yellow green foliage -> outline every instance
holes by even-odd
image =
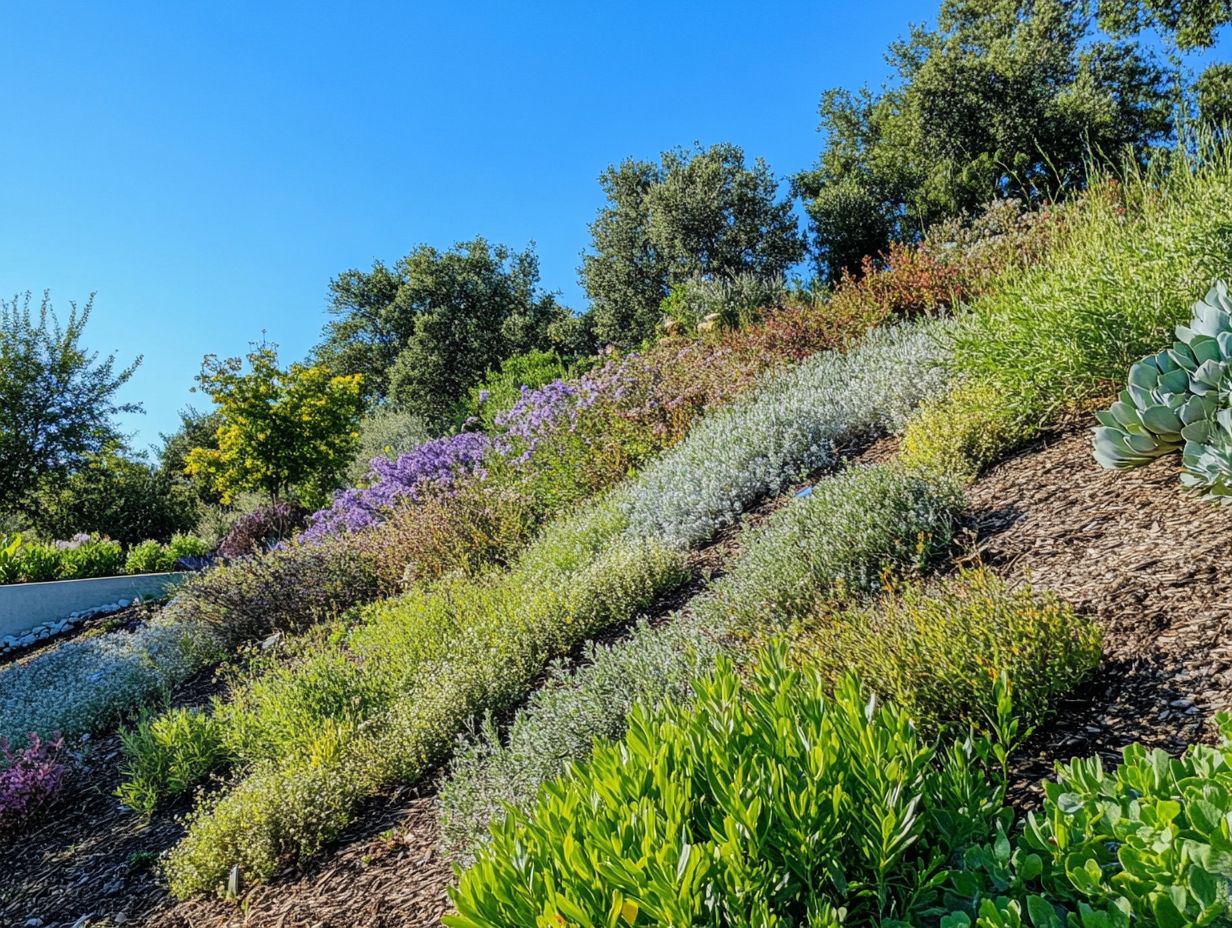
[[[307,506],[322,503],[339,482],[354,453],[358,438],[361,375],[335,376],[325,367],[294,364],[284,372],[278,366],[276,350],[260,345],[247,356],[251,371],[243,373],[243,359],[207,357],[198,378],[199,388],[217,404],[221,422],[216,434],[217,448],[196,447],[186,455],[186,473],[206,479],[227,503],[238,493],[251,490],[262,491],[277,499],[293,489]]]
[[[1102,639],[1097,624],[1078,615],[1054,594],[1035,590],[1027,585],[1011,588],[989,571],[981,568],[962,572],[937,584],[912,584],[891,591],[875,606],[819,617],[802,635],[799,652],[835,680],[854,671],[868,688],[906,708],[919,723],[931,728],[954,722],[981,722],[996,717],[999,678],[1004,674],[1010,687],[1016,714],[1028,724],[1045,719],[1060,696],[1069,691],[1099,664]]]
[[[942,397],[923,403],[903,432],[901,460],[908,466],[965,480],[972,479],[985,467],[993,463],[1030,436],[1029,431],[1007,406],[1001,393],[992,385],[969,382],[958,385]]]

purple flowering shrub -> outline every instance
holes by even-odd
[[[481,473],[484,459],[492,449],[492,439],[482,432],[465,432],[432,440],[392,461],[379,456],[371,461],[372,486],[351,489],[339,492],[331,506],[314,514],[302,537],[306,540],[317,540],[339,534],[356,532],[384,522],[391,510],[399,504],[421,502],[430,496],[448,491],[462,475]]]
[[[238,519],[232,526],[219,544],[218,553],[228,560],[267,550],[290,537],[304,525],[307,513],[303,508],[287,501],[279,501],[262,506]]]
[[[35,733],[30,733],[26,747],[16,751],[12,750],[7,740],[0,737],[0,815],[0,834],[13,832],[45,807],[56,797],[67,775],[68,767],[64,759],[64,741],[58,734],[45,741]]]

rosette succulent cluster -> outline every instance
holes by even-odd
[[[1131,366],[1127,387],[1109,409],[1096,414],[1100,425],[1094,429],[1094,456],[1103,466],[1122,469],[1139,466],[1166,454],[1181,451],[1184,468],[1181,480],[1187,486],[1203,490],[1211,497],[1232,501],[1232,302],[1225,282],[1219,281],[1194,307],[1190,324],[1177,326],[1173,345]]]

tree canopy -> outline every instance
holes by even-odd
[[[660,317],[659,307],[673,285],[697,277],[713,279],[750,274],[778,278],[803,257],[804,247],[789,197],[778,198],[778,181],[761,158],[748,167],[742,148],[728,143],[664,152],[659,163],[629,159],[604,171],[599,180],[608,201],[591,225],[592,251],[583,255],[580,278],[591,300],[595,334],[600,343],[632,346],[651,334]]]
[[[141,412],[141,404],[117,402],[116,394],[140,365],[141,357],[120,368],[114,354],[103,357],[82,345],[82,337],[93,307],[93,295],[80,309],[74,302],[61,325],[48,294],[44,294],[38,309],[34,311],[30,292],[0,303],[0,473],[0,511],[31,509],[30,494],[45,476],[66,474],[88,458],[120,440],[113,418],[118,413]]]
[[[226,503],[241,491],[261,491],[276,501],[294,492],[305,505],[320,505],[338,485],[354,454],[358,437],[361,375],[334,375],[325,366],[293,364],[285,371],[279,368],[276,349],[262,344],[248,354],[249,371],[245,374],[243,358],[205,357],[198,385],[217,404],[219,421],[214,446],[192,448],[185,461],[188,474],[206,478]]]
[[[831,279],[856,268],[863,257],[879,253],[893,238],[910,238],[932,222],[976,208],[995,197],[1013,196],[1035,203],[1083,182],[1092,160],[1119,158],[1128,150],[1140,158],[1171,135],[1173,101],[1165,72],[1134,43],[1098,35],[1086,5],[1070,0],[943,0],[936,28],[916,27],[888,50],[895,77],[882,92],[830,90],[822,98],[820,113],[826,143],[816,167],[797,176],[794,183],[812,220],[819,265]]]
[[[438,427],[446,421],[472,385],[504,359],[527,350],[551,346],[556,329],[567,326],[571,314],[539,286],[539,264],[531,247],[519,252],[477,238],[444,251],[421,244],[390,268],[378,260],[370,271],[350,270],[331,281],[329,309],[332,317],[316,356],[338,374],[362,374],[369,399],[389,398],[412,414],[421,415]]]

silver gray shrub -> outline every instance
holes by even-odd
[[[516,715],[504,742],[490,715],[473,738],[461,742],[452,762],[451,775],[440,791],[442,834],[447,848],[460,860],[467,860],[487,834],[488,826],[508,806],[525,807],[533,801],[541,784],[561,774],[572,760],[587,756],[595,738],[616,738],[624,733],[626,716],[635,703],[657,704],[667,698],[687,698],[691,681],[711,667],[721,645],[686,614],[654,628],[641,621],[630,636],[608,645],[587,644],[582,666],[574,672],[563,662],[553,665],[547,682]]]
[[[23,744],[31,731],[46,736],[56,731],[73,738],[115,723],[123,712],[178,684],[219,657],[219,643],[210,630],[198,623],[164,616],[138,629],[111,632],[69,640],[24,662],[9,664],[0,671],[0,736],[15,744]]]
[[[849,353],[825,352],[767,378],[759,387],[730,406],[701,420],[677,447],[649,465],[618,497],[630,521],[629,532],[636,537],[653,537],[670,545],[689,548],[705,542],[760,498],[777,493],[801,475],[833,463],[842,445],[901,428],[921,400],[939,394],[947,381],[947,321],[934,319],[875,331]]]

